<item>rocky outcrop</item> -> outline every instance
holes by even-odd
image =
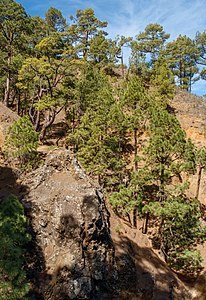
[[[57,150],[48,154],[44,165],[28,175],[23,184],[30,188],[27,194],[22,201],[23,201],[31,221],[31,226],[36,245],[36,250],[39,261],[38,265],[39,271],[36,277],[39,278],[38,283],[38,293],[45,299],[112,299],[107,296],[118,292],[115,288],[115,280],[117,279],[114,260],[114,249],[110,235],[108,223],[108,216],[101,191],[95,188],[89,180],[76,160],[71,158],[67,150]]]

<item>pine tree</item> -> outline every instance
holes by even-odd
[[[33,57],[25,60],[19,73],[19,81],[17,85],[21,90],[27,93],[27,110],[34,125],[36,130],[40,130],[40,140],[44,141],[47,129],[52,125],[58,113],[64,108],[65,108],[70,98],[72,86],[73,84],[71,78],[73,70],[73,55],[70,51],[71,47],[64,43],[61,33],[56,33],[41,40],[39,44],[35,45],[39,55],[39,58]],[[69,51],[71,55],[67,55]]]
[[[191,88],[192,84],[198,80],[199,78],[198,74],[199,70],[196,63],[200,55],[199,49],[196,46],[194,41],[188,37],[179,35],[176,40],[168,44],[165,52],[170,66],[173,73],[178,78],[178,82],[179,86],[191,92]]]
[[[26,13],[24,8],[19,4],[12,0],[0,0],[0,18],[1,22],[0,29],[0,46],[3,53],[7,62],[4,66],[5,72],[4,97],[3,101],[6,106],[10,106],[9,105],[11,94],[13,75],[12,69],[13,67],[13,59],[15,55],[21,52],[22,54],[23,50],[22,48],[25,44],[25,36],[30,30],[30,18]]]
[[[205,31],[201,33],[199,32],[197,32],[195,39],[195,44],[198,49],[200,53],[200,54],[196,62],[202,66],[200,74],[202,79],[205,80],[206,80],[206,47],[206,31]]]
[[[73,22],[69,30],[69,34],[72,38],[73,36],[73,41],[75,44],[80,54],[80,57],[81,55],[86,62],[87,59],[87,55],[90,48],[91,39],[92,39],[101,32],[100,31],[99,29],[104,28],[107,26],[107,22],[103,22],[96,18],[93,9],[89,8],[88,8],[84,10],[78,9],[76,12],[76,17],[72,16],[70,17]],[[107,34],[103,31],[102,30],[102,34],[106,35]]]
[[[146,76],[146,77],[150,76],[154,64],[157,60],[163,49],[164,49],[166,40],[168,39],[170,35],[166,33],[163,28],[160,24],[150,24],[146,26],[145,30],[137,35],[135,40],[131,43],[132,53],[132,58],[131,60],[132,64],[132,68],[140,75]]]
[[[45,21],[47,26],[48,34],[49,35],[50,35],[54,32],[62,32],[65,30],[66,26],[66,20],[62,15],[61,11],[53,7],[50,7],[46,13],[45,16]]]
[[[113,186],[121,179],[125,164],[122,158],[124,139],[124,133],[125,129],[124,122],[124,116],[118,104],[116,103],[112,93],[111,87],[107,81],[106,77],[97,73],[95,69],[88,68],[86,78],[82,81],[80,91],[81,100],[80,104],[81,112],[78,116],[78,127],[71,132],[68,138],[68,142],[71,146],[73,143],[77,155],[79,159],[83,164],[87,171],[89,171],[92,175],[96,175],[103,186]]]
[[[136,76],[132,76],[128,82],[125,93],[123,101],[125,113],[127,115],[129,124],[130,127],[133,132],[134,142],[134,168],[137,172],[138,168],[138,147],[140,147],[140,145],[138,141],[138,137],[140,137],[144,126],[147,120],[147,110],[149,103],[149,98],[140,79]]]
[[[160,220],[160,226],[156,236],[157,240],[159,243],[159,248],[165,258],[165,260],[172,269],[188,274],[197,272],[201,270],[201,265],[202,259],[199,251],[195,249],[195,243],[205,239],[206,227],[202,227],[200,223],[200,211],[198,202],[187,198],[183,193],[175,196],[170,191],[170,196],[162,202],[152,202],[148,205],[144,207],[144,210],[148,211],[154,216]]]
[[[13,159],[17,159],[17,160],[20,165],[20,166],[24,166],[28,164],[32,164],[31,165],[35,163],[35,158],[37,154],[38,137],[38,133],[36,133],[30,120],[28,116],[24,116],[13,123],[10,127],[7,134],[5,142],[4,150],[7,157]]]
[[[168,103],[169,105],[169,100],[173,99],[174,93],[174,77],[166,61],[166,60],[161,57],[159,57],[157,61],[154,63],[153,72],[152,77],[151,75],[150,81],[151,89],[150,87],[151,96],[157,104],[157,106],[161,106],[163,108],[167,108]]]
[[[6,199],[0,203],[0,254],[1,252],[0,261],[0,299],[5,300],[17,300],[27,299],[26,295],[29,290],[29,285],[28,281],[26,277],[25,266],[25,262],[26,246],[32,237],[27,233],[26,228],[27,221],[25,216],[23,207],[19,201],[15,196],[11,195]]]
[[[173,115],[169,114],[166,110],[162,109],[154,109],[151,113],[151,117],[149,129],[150,129],[150,136],[148,145],[145,151],[147,158],[147,163],[153,174],[155,180],[157,180],[161,197],[165,198],[164,197],[164,190],[166,186],[170,181],[172,177],[177,176],[179,177],[180,173],[184,171],[193,171],[195,164],[194,147],[189,139],[187,142],[185,133],[182,129],[177,119]]]

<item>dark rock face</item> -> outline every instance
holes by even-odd
[[[31,189],[23,201],[27,210],[30,215],[33,231],[36,242],[36,250],[40,266],[38,276],[38,293],[45,299],[59,300],[68,299],[116,299],[111,296],[117,293],[115,290],[115,282],[117,279],[114,260],[114,248],[110,236],[107,211],[105,207],[102,193],[93,187],[91,183],[75,159],[71,159],[68,151],[62,150],[57,150],[50,153],[47,157],[45,164],[28,176],[24,183]]]

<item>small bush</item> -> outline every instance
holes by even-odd
[[[186,274],[190,273],[193,274],[199,272],[202,268],[202,264],[201,266],[202,260],[202,258],[200,253],[198,250],[190,249],[184,249],[182,252],[178,253],[171,253],[171,255],[169,258],[168,262],[169,264],[174,270],[179,271],[179,270]]]
[[[4,153],[5,153],[7,158],[12,159],[16,159],[20,166],[33,165],[37,156],[38,137],[38,133],[34,130],[33,126],[28,116],[24,116],[16,121],[10,126],[5,140]]]

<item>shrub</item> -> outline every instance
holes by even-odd
[[[12,124],[9,128],[5,141],[4,151],[7,157],[11,159],[16,159],[18,163],[22,166],[29,164],[33,164],[37,155],[38,138],[38,134],[34,129],[32,124],[28,116],[23,116],[25,117],[20,118]]]
[[[11,195],[4,201],[0,203],[0,270],[0,300],[20,300],[24,299],[29,289],[29,285],[26,276],[26,272],[24,271],[25,259],[25,249],[26,245],[30,240],[30,236],[26,230],[26,219],[23,207],[16,196]]]

